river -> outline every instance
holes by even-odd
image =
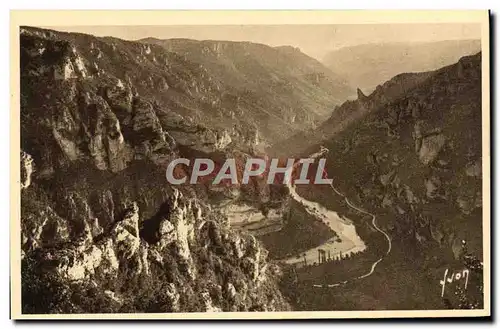
[[[326,254],[330,254],[331,258],[338,259],[343,255],[349,255],[364,251],[366,248],[364,241],[360,238],[353,223],[346,218],[340,217],[337,212],[329,210],[317,203],[304,199],[296,192],[295,187],[289,185],[291,197],[302,205],[307,212],[318,219],[322,221],[331,228],[336,235],[324,243],[314,248],[308,250],[304,253],[301,253],[301,258],[291,257],[282,261],[288,264],[296,264],[303,267],[305,258],[306,263],[310,265],[318,261],[318,249],[325,250]]]

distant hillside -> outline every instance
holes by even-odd
[[[457,63],[432,72],[396,76],[367,97],[359,91],[358,100],[345,102],[323,126],[315,138],[313,131],[302,138],[315,144],[301,154],[311,154],[322,146],[329,149],[326,161],[328,175],[337,189],[346,195],[352,204],[376,215],[377,226],[384,230],[391,239],[392,250],[384,257],[371,277],[334,289],[327,288],[311,290],[308,284],[298,285],[290,275],[283,291],[299,304],[293,306],[299,310],[404,309],[430,309],[481,308],[483,299],[482,258],[483,226],[482,161],[481,53],[461,58]],[[337,198],[329,186],[302,185],[296,190],[305,198],[316,201],[335,211],[345,207],[345,201]],[[439,283],[446,269],[471,269],[466,292],[459,286],[448,287],[443,296]],[[342,264],[318,271],[326,282],[348,266]],[[359,219],[349,215],[356,223],[357,227],[371,227],[369,215]],[[372,238],[366,240],[369,250],[378,250],[380,243]],[[341,123],[336,122],[336,113],[339,109],[344,114],[351,112]],[[329,127],[336,132],[325,135]],[[281,146],[292,148],[293,142]],[[357,264],[363,260],[361,256],[355,259]]]
[[[349,100],[340,105],[335,107],[330,117],[315,128],[300,132],[291,137],[273,144],[268,150],[271,154],[286,155],[299,155],[312,145],[319,143],[324,140],[328,140],[349,126],[349,124],[361,118],[369,112],[377,108],[397,99],[417,86],[435,73],[433,70],[429,72],[415,73],[405,73],[397,75],[388,81],[376,87],[374,91],[367,96],[359,89],[357,91],[357,98],[353,100]]]
[[[453,63],[463,56],[478,53],[481,49],[480,40],[450,40],[445,41],[422,43],[394,43],[366,44],[343,48],[329,53],[324,58],[323,63],[333,71],[347,79],[351,85],[360,88],[366,92],[370,92],[377,85],[400,73],[419,72],[434,70]]]
[[[479,242],[476,247],[481,248],[481,239],[477,240],[481,231],[481,158],[481,58],[479,54],[462,58],[458,63],[438,70],[414,88],[387,102],[374,107],[323,144],[329,149],[329,171],[343,187],[365,202],[369,200],[375,206],[394,210],[394,216],[416,212],[420,219],[421,230],[416,231],[419,241],[433,240],[451,246],[458,240],[463,239]],[[459,225],[468,221],[477,225]],[[411,193],[403,192],[409,189]],[[477,231],[470,228],[477,227]]]
[[[259,133],[264,139],[294,130],[279,123],[281,131],[262,128],[265,122],[282,122],[279,111],[280,98],[271,93],[256,95],[233,89],[211,76],[203,66],[155,45],[26,27],[21,27],[20,38],[21,207],[22,291],[23,313],[106,313],[252,311],[290,310],[278,289],[280,269],[267,259],[267,252],[253,236],[233,231],[226,215],[211,210],[206,197],[197,186],[171,186],[165,177],[165,165],[175,158],[218,152],[224,155],[237,145],[251,147],[259,143]],[[253,96],[263,102],[259,108],[247,103]],[[297,102],[291,110],[302,109],[303,104]],[[299,128],[302,121],[293,126]]]
[[[222,105],[230,109],[234,117],[254,123],[266,134],[273,136],[285,135],[295,128],[301,129],[313,126],[317,121],[325,118],[335,105],[342,103],[353,90],[347,83],[329,70],[323,64],[292,47],[270,47],[266,45],[247,42],[213,41],[211,40],[201,41],[186,39],[175,39],[161,40],[149,38],[141,41],[159,45],[191,62],[199,64],[206,72],[214,83],[218,84],[223,95]]]
[[[377,225],[385,230],[391,238],[393,252],[386,257],[374,277],[378,285],[384,282],[382,291],[355,286],[349,296],[340,298],[333,293],[321,298],[310,292],[308,297],[301,295],[310,309],[327,308],[345,298],[341,304],[354,303],[356,308],[370,307],[364,301],[370,301],[377,307],[390,309],[445,308],[462,303],[451,289],[442,299],[439,281],[447,268],[462,268],[469,258],[464,258],[464,241],[468,255],[482,259],[482,233],[483,199],[482,161],[481,54],[464,57],[457,63],[434,72],[411,89],[388,101],[378,101],[373,97],[360,98],[356,103],[367,104],[373,102],[371,109],[361,114],[335,135],[303,152],[308,155],[322,145],[329,149],[327,157],[327,171],[335,186],[346,194],[353,203],[377,215]],[[331,189],[316,186],[303,186],[298,192],[336,210]],[[474,278],[470,277],[466,298],[482,302],[482,271],[474,268]],[[311,306],[313,300],[321,306]]]

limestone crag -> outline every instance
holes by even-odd
[[[128,202],[121,218],[108,229],[101,229],[99,234],[93,234],[90,224],[85,224],[77,240],[72,241],[66,240],[56,244],[36,245],[27,241],[24,247],[24,263],[37,264],[35,268],[45,270],[36,276],[50,275],[50,281],[73,285],[73,291],[84,291],[88,286],[107,287],[128,277],[128,285],[137,280],[153,280],[157,276],[166,276],[168,281],[156,288],[169,311],[181,311],[195,307],[194,310],[207,312],[256,308],[287,308],[274,286],[276,275],[267,271],[267,254],[253,237],[237,234],[209,213],[205,213],[199,201],[186,197],[178,190],[174,189],[171,197],[166,200],[167,207],[159,213],[161,219],[156,231],[157,241],[148,241],[143,238],[147,224],[155,219],[140,219],[140,210],[136,202]],[[115,308],[129,307],[138,296],[119,288],[105,288],[102,292],[106,298],[112,300]],[[46,220],[33,228],[30,238],[34,242],[47,225]],[[198,286],[200,281],[219,282],[217,289],[204,286]],[[65,302],[74,307],[84,307],[69,296]],[[73,207],[77,209],[86,203],[79,202],[72,196]],[[193,299],[199,299],[200,309],[193,305]],[[183,299],[187,294],[195,294],[189,300]],[[223,296],[228,293],[232,296],[226,302]],[[274,292],[266,298],[268,289]],[[227,293],[221,289],[229,286]],[[33,220],[25,217],[24,222]],[[220,275],[224,272],[230,277]],[[80,209],[77,213],[85,213]]]

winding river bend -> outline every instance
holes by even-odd
[[[335,232],[336,236],[330,239],[321,245],[306,251],[300,258],[292,257],[283,261],[288,264],[303,264],[305,258],[306,264],[311,264],[318,259],[318,249],[324,250],[330,254],[333,259],[339,259],[344,255],[356,254],[365,250],[366,246],[364,242],[359,236],[353,223],[346,218],[340,217],[337,212],[329,210],[319,204],[305,199],[296,193],[295,186],[289,186],[291,197],[303,206],[308,213],[329,226],[331,230]]]
[[[334,238],[329,240],[323,244],[305,252],[305,260],[312,263],[317,259],[317,249],[333,250],[332,256],[337,257],[336,252],[347,254],[357,253],[366,249],[366,245],[357,234],[355,227],[352,222],[345,218],[341,218],[336,212],[329,210],[317,203],[304,199],[297,193],[293,184],[289,183],[290,194],[295,200],[303,205],[308,213],[314,216],[319,220],[326,222],[329,227],[339,236],[340,242]],[[328,284],[315,284],[314,287],[335,287],[352,281],[366,278],[373,274],[377,266],[392,250],[392,244],[390,236],[384,230],[377,226],[375,215],[356,206],[343,194],[339,191],[331,184],[330,186],[335,193],[344,199],[347,205],[352,209],[358,212],[371,217],[372,219],[371,223],[375,230],[384,236],[387,241],[388,245],[386,253],[373,263],[371,267],[365,274],[355,277],[350,280]],[[304,257],[298,258],[294,257],[283,261],[288,264],[296,264],[304,261]],[[311,158],[316,158],[329,151],[322,146],[320,151],[309,156]]]

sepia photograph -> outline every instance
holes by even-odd
[[[11,283],[11,317],[15,319],[141,319],[208,319],[470,317],[490,317],[490,168],[489,13],[485,11],[266,11],[144,12],[97,11],[39,12],[11,12]]]

